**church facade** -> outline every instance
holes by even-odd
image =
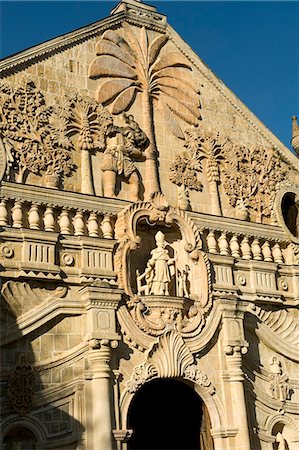
[[[167,449],[228,450],[295,450],[299,445],[299,310],[299,165],[297,156],[283,145],[211,71],[167,23],[167,18],[153,7],[134,0],[122,0],[107,18],[3,60],[0,64],[0,183],[1,357],[1,449],[109,450]],[[299,151],[299,128],[294,117],[292,146]]]

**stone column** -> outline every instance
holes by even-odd
[[[244,312],[240,310],[237,302],[231,300],[229,301],[223,301],[223,326],[224,350],[226,357],[228,380],[230,388],[230,392],[232,403],[232,414],[234,425],[238,430],[235,439],[235,450],[251,450],[250,444],[249,430],[245,395],[243,381],[244,383],[244,374],[242,368],[242,355],[247,353],[248,344],[245,340],[243,326]]]
[[[86,420],[86,424],[87,446],[88,450],[114,450],[116,445],[113,433],[114,424],[115,420],[114,415],[114,403],[113,398],[111,360],[112,352],[118,345],[118,341],[120,337],[116,332],[116,318],[115,313],[121,298],[122,291],[116,288],[114,284],[107,281],[95,282],[90,286],[86,286],[80,291],[87,313],[87,326],[88,332],[86,336],[90,349],[86,358],[86,367],[85,372],[86,386],[86,408],[85,412]]]
[[[111,371],[110,367],[111,353],[111,347],[117,346],[117,341],[101,340],[94,339],[89,341],[91,350],[88,356],[89,371],[91,384],[91,396],[92,410],[86,410],[89,431],[92,435],[92,439],[89,439],[88,449],[96,450],[111,450],[115,449],[112,431],[113,425],[113,404],[111,382]]]

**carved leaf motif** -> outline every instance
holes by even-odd
[[[162,48],[166,43],[168,40],[168,36],[164,35],[163,35],[156,37],[151,43],[149,49],[149,66],[150,66],[154,63],[160,52]]]
[[[179,52],[174,51],[167,53],[162,56],[160,54],[168,39],[167,35],[160,35],[151,41],[146,29],[142,27],[138,36],[135,33],[130,25],[123,23],[125,34],[125,39],[116,32],[105,32],[97,46],[98,57],[90,64],[89,73],[90,78],[103,78],[128,79],[132,81],[130,87],[124,84],[123,90],[129,89],[130,93],[125,94],[125,100],[119,97],[123,94],[120,89],[121,83],[109,85],[110,96],[106,85],[100,86],[98,100],[103,103],[112,105],[112,113],[118,114],[128,109],[135,98],[135,94],[139,90],[153,101],[158,103],[160,111],[167,114],[167,118],[172,130],[178,137],[182,138],[182,133],[179,126],[168,119],[171,113],[190,124],[196,124],[200,116],[200,106],[198,92],[195,86],[194,81],[190,75],[192,71],[190,64],[186,57]],[[101,94],[103,86],[105,87],[105,94]],[[164,109],[163,104],[169,106]],[[152,118],[145,119],[152,122]]]
[[[117,78],[119,79],[114,79],[106,81],[102,84],[101,89],[98,94],[98,99],[100,103],[104,104],[108,101],[109,101],[111,94],[111,92],[114,92],[116,96],[120,94],[123,91],[133,85],[133,80]]]
[[[172,330],[165,333],[153,346],[149,353],[149,362],[157,369],[159,377],[175,377],[182,376],[184,373],[186,368],[193,363],[193,357],[190,351],[186,346],[181,336]]]

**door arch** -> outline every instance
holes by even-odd
[[[157,379],[149,382],[142,386],[135,396],[130,406],[128,413],[128,428],[133,429],[133,434],[128,443],[128,450],[212,450],[213,446],[212,439],[209,434],[210,425],[206,408],[198,395],[194,390],[191,383],[183,382],[176,379]],[[208,441],[209,447],[205,446]]]

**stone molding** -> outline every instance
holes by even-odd
[[[102,214],[115,215],[130,203],[125,200],[92,196],[85,194],[75,192],[61,191],[54,189],[37,186],[1,181],[0,194],[2,198],[9,199],[16,199],[22,202],[36,202],[39,204],[47,206],[73,209],[77,210],[79,208],[83,211],[93,211]]]

